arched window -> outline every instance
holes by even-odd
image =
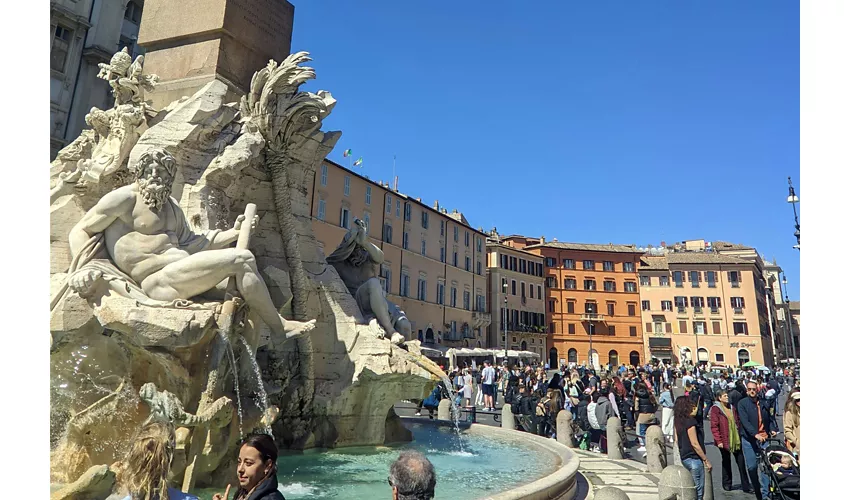
[[[568,352],[568,362],[571,363],[576,363],[578,362],[577,357],[577,350],[573,348],[570,348]]]
[[[522,341],[520,347],[522,351],[526,351],[527,349],[527,345],[526,341]]]
[[[619,365],[618,354],[619,353],[615,350],[610,350],[609,353],[609,358],[608,363],[615,367]]]
[[[739,349],[738,354],[738,361],[739,365],[742,365],[750,361],[750,354],[747,349]]]
[[[700,347],[697,354],[699,363],[700,362],[709,362],[709,352],[706,348]]]
[[[631,351],[630,356],[629,354],[630,364],[634,366],[638,366],[640,363],[640,354],[636,351]]]
[[[549,351],[549,363],[551,368],[556,368],[559,366],[558,363],[558,352],[556,348],[552,347]]]

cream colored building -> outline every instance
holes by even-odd
[[[545,312],[543,265],[543,257],[513,246],[511,237],[503,238],[493,232],[487,242],[487,271],[490,307],[494,317],[489,327],[488,341],[486,347],[505,349],[505,337],[507,337],[507,349],[537,352],[542,360],[546,360],[547,346],[547,330]]]
[[[770,330],[770,318],[766,301],[763,271],[756,262],[714,252],[681,250],[654,251],[642,257],[639,269],[641,309],[647,357],[680,362],[683,357],[695,361],[735,366],[751,361],[772,366],[774,362]]]
[[[114,53],[126,47],[134,57],[140,53],[140,48],[136,45],[144,0],[51,0],[50,7],[51,52],[50,61],[50,154],[51,161],[60,149],[76,138],[85,127],[85,116],[93,106],[105,110],[112,106],[113,100],[108,82],[96,77],[99,70],[98,63],[108,62]]]
[[[311,201],[314,231],[327,256],[334,251],[356,218],[366,223],[373,243],[383,250],[385,261],[381,267],[381,278],[388,298],[403,309],[412,325],[413,335],[427,345],[447,347],[484,347],[487,342],[487,326],[491,323],[487,307],[486,234],[473,228],[459,211],[447,211],[436,202],[431,206],[392,189],[386,184],[369,179],[326,159],[316,174]]]

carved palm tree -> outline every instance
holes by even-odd
[[[298,65],[311,60],[306,52],[298,52],[289,56],[279,64],[272,60],[266,67],[255,73],[252,79],[250,92],[241,99],[240,110],[250,126],[256,126],[266,142],[266,166],[272,178],[275,209],[284,246],[284,251],[291,278],[293,315],[296,320],[302,321],[307,320],[308,279],[303,265],[297,238],[296,220],[292,211],[292,195],[299,190],[304,191],[302,180],[312,164],[307,159],[314,150],[307,145],[312,141],[324,142],[320,130],[323,118],[330,114],[335,102],[330,93],[323,91],[316,93],[298,91],[300,85],[316,77],[313,68]]]

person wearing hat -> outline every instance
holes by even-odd
[[[784,434],[786,442],[786,446],[792,453],[796,454],[799,462],[800,450],[800,392],[796,391],[791,393],[786,403],[783,418],[784,429]]]

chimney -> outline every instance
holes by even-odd
[[[540,243],[543,244],[545,244],[546,241],[545,236],[541,235],[540,239]]]
[[[437,200],[435,200],[433,207],[434,209],[439,211],[439,201]]]
[[[552,241],[554,242],[558,242],[558,239],[557,238],[553,238]]]
[[[421,203],[421,197],[417,197],[416,200],[417,202]]]
[[[452,210],[453,215],[454,214],[457,214],[458,212],[456,208]]]

